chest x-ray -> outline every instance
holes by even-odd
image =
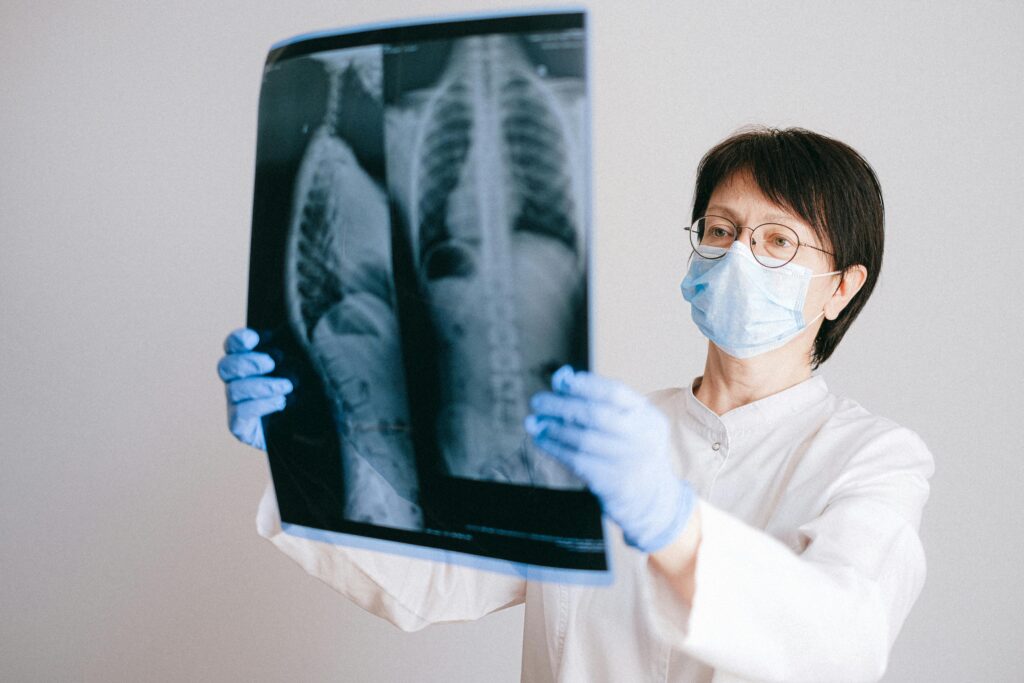
[[[351,534],[537,565],[588,571],[605,570],[599,508],[574,475],[533,447],[523,428],[531,394],[549,387],[551,373],[563,364],[588,367],[587,254],[589,211],[588,109],[583,14],[559,13],[400,26],[309,37],[279,45],[269,55],[261,92],[248,319],[278,363],[276,374],[291,377],[297,386],[286,409],[265,421],[271,467],[283,523],[306,536],[342,543]]]

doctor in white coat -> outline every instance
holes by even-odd
[[[877,178],[863,158],[842,142],[802,129],[740,131],[709,150],[699,166],[691,225],[685,227],[693,250],[680,289],[697,326],[709,340],[704,372],[687,387],[662,390],[644,397],[612,379],[564,368],[554,374],[551,391],[534,396],[525,426],[537,445],[584,480],[623,534],[610,539],[617,579],[611,588],[545,584],[464,567],[325,544],[282,533],[273,490],[268,485],[257,516],[258,531],[307,570],[356,603],[407,631],[434,623],[470,620],[524,601],[523,681],[809,681],[876,681],[883,675],[893,643],[925,580],[925,559],[918,531],[934,459],[917,434],[830,392],[817,368],[828,359],[868,299],[880,270],[883,248],[883,201]],[[274,362],[253,350],[258,338],[251,329],[230,334],[218,372],[227,385],[230,430],[244,442],[263,447],[261,416],[283,407],[288,381],[264,377]]]

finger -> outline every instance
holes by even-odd
[[[559,462],[575,476],[587,485],[590,489],[601,497],[599,490],[609,489],[608,482],[620,480],[621,475],[614,462],[593,457],[586,453],[549,436],[546,430],[534,438],[534,443],[538,449]],[[602,498],[602,507],[604,502]]]
[[[579,461],[606,461],[624,458],[625,452],[625,444],[614,436],[590,428],[567,424],[555,420],[530,416],[525,423],[526,429],[538,444],[542,441],[555,442],[574,454]]]
[[[290,393],[294,388],[292,383],[289,379],[279,378],[254,377],[233,380],[227,384],[226,389],[229,403],[238,403],[252,399],[269,398]]]
[[[643,405],[644,399],[641,395],[622,383],[599,375],[584,371],[575,372],[568,366],[563,366],[552,376],[552,386],[555,392],[560,394],[604,402],[613,405],[622,410],[630,410]]]
[[[224,343],[224,349],[227,354],[236,353],[253,350],[259,342],[259,335],[253,330],[249,328],[239,328],[229,334]]]
[[[557,441],[550,439],[543,433],[532,437],[535,445],[538,449],[557,460],[576,476],[582,479],[582,474],[578,468],[579,460],[579,452]]]
[[[279,396],[243,401],[232,406],[231,415],[233,424],[235,421],[244,422],[252,422],[257,421],[264,416],[284,409],[286,405],[286,397],[280,394]]]
[[[258,352],[250,352],[248,353],[235,353],[224,356],[218,363],[218,373],[223,382],[227,382],[243,378],[266,374],[274,369],[275,363],[269,355]]]
[[[616,407],[605,403],[547,392],[540,392],[531,397],[530,408],[540,417],[548,417],[557,418],[566,423],[590,427],[608,433],[618,433],[623,417],[623,411]]]
[[[261,423],[259,419],[242,419],[232,415],[229,418],[229,431],[241,442],[261,450],[266,450],[266,446]]]

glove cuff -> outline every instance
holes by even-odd
[[[624,537],[625,542],[643,552],[649,554],[659,550],[671,543],[685,528],[693,512],[696,502],[696,495],[690,485],[686,480],[670,477],[667,483],[675,490],[670,493],[665,492],[674,499],[670,506],[673,513],[661,530],[651,535],[645,534],[639,537],[635,537],[625,532]]]

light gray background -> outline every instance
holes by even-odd
[[[522,611],[519,607],[477,622],[404,634],[344,601],[256,535],[252,518],[268,471],[261,454],[235,443],[225,428],[223,389],[214,372],[224,334],[244,321],[258,89],[266,49],[276,40],[312,29],[481,7],[467,0],[437,2],[6,2],[0,10],[0,680],[201,680],[518,681]],[[928,582],[894,649],[887,681],[1024,681],[1022,559],[1021,284],[1024,40],[1024,6],[1015,2],[665,2],[592,2],[596,217],[596,368],[644,390],[683,383],[700,372],[704,345],[677,290],[689,249],[679,227],[689,214],[696,161],[707,148],[742,124],[800,125],[833,135],[857,147],[878,170],[887,200],[888,238],[884,272],[870,305],[824,370],[831,387],[920,432],[935,453],[937,469],[922,531],[929,561]]]

